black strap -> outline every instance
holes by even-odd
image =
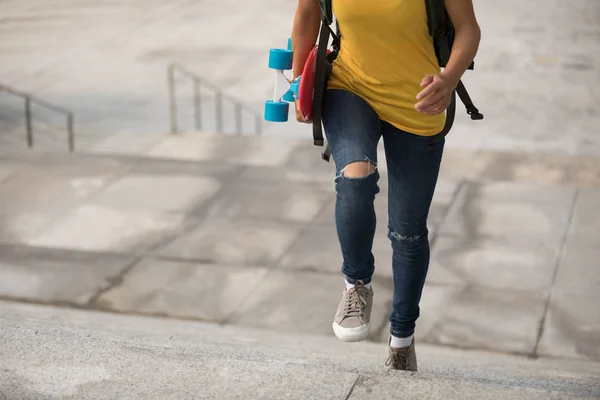
[[[330,161],[331,151],[330,145],[328,143],[323,153],[322,154],[322,159],[328,162]]]
[[[474,105],[462,81],[459,81],[457,87],[453,92],[451,98],[451,102],[447,110],[445,124],[441,132],[433,137],[431,144],[432,148],[435,148],[435,144],[441,141],[451,130],[455,119],[456,111],[456,93],[459,96],[472,120],[482,120],[484,117]],[[450,59],[450,52],[447,36],[437,36],[436,41],[440,54],[441,60],[445,66]]]
[[[325,88],[327,67],[326,54],[330,31],[330,28],[324,20],[322,22],[318,47],[317,52],[315,75],[315,82],[313,106],[313,118],[312,118],[314,146],[324,146],[324,141],[322,129],[322,112],[323,96]]]
[[[456,109],[456,91],[453,91],[451,97],[451,101],[449,106],[446,112],[446,119],[445,124],[441,132],[434,136],[433,136],[431,141],[429,145],[431,150],[433,150],[436,148],[436,144],[442,141],[452,128],[455,119]]]
[[[462,81],[460,81],[456,89],[456,92],[465,106],[468,114],[470,115],[472,120],[482,120],[484,117],[474,105]]]

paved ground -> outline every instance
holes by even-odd
[[[338,247],[333,228],[332,166],[321,162],[309,139],[295,141],[283,136],[310,135],[307,127],[292,123],[269,127],[269,140],[186,134],[168,138],[166,65],[176,60],[258,108],[270,91],[271,73],[264,67],[268,47],[285,45],[296,2],[254,2],[248,6],[232,1],[155,1],[121,0],[112,2],[11,0],[0,2],[0,82],[36,93],[76,112],[79,148],[92,153],[75,155],[14,152],[24,134],[22,103],[0,92],[0,298],[13,302],[28,302],[215,322],[226,325],[332,336],[330,324],[341,290]],[[594,0],[507,2],[477,0],[476,5],[485,35],[476,71],[468,74],[468,86],[487,119],[476,124],[460,118],[450,139],[431,219],[433,254],[418,330],[419,342],[537,356],[600,361],[599,259],[600,141],[597,136],[600,29],[596,23],[600,9]],[[377,202],[380,223],[374,250],[377,260],[373,342],[385,341],[391,297],[390,247],[385,236],[385,168],[382,162],[383,191]],[[36,139],[41,148],[64,149],[62,121],[34,107]],[[210,93],[202,96],[206,129],[214,128]],[[182,129],[192,127],[189,104],[181,109]],[[189,100],[190,87],[178,78],[180,98]]]
[[[299,334],[282,335],[263,330],[132,316],[124,316],[40,306],[0,302],[0,355],[0,398],[57,400],[78,399],[274,399],[404,399],[425,398],[433,400],[461,399],[478,400],[496,399],[527,400],[593,400],[600,396],[600,364],[575,360],[528,359],[477,351],[463,351],[419,344],[419,374],[387,371],[384,362],[387,356],[385,347],[369,343],[349,344],[317,335]]]
[[[0,67],[0,83],[33,92],[75,111],[80,145],[85,147],[92,136],[120,133],[164,133],[169,129],[166,78],[166,66],[173,61],[179,62],[261,111],[263,103],[271,91],[272,74],[266,67],[268,48],[285,46],[290,33],[296,0],[273,2],[262,0],[246,3],[235,0],[151,0],[121,0],[106,2],[87,0],[10,0],[0,3],[0,49],[3,61]],[[475,6],[484,33],[476,71],[468,73],[466,80],[473,97],[488,119],[483,123],[473,123],[461,112],[448,147],[499,150],[512,152],[593,155],[600,154],[600,141],[597,130],[600,125],[599,91],[600,67],[600,8],[596,0],[572,0],[567,3],[554,0],[507,1],[475,0]],[[4,137],[9,134],[13,144],[23,144],[22,104],[0,93],[0,120]],[[62,122],[35,108],[39,141],[48,146],[62,146],[63,131],[56,132],[57,140],[46,141],[50,128],[62,127]],[[192,128],[190,85],[180,79],[180,126]],[[271,134],[310,136],[309,128],[296,123],[271,126]],[[214,129],[214,108],[210,92],[203,92],[205,127]],[[231,108],[226,105],[226,130],[233,130]],[[248,120],[244,130],[251,130],[252,122]]]
[[[339,251],[333,223],[334,196],[331,166],[318,161],[318,150],[301,140],[282,139],[260,140],[249,137],[229,138],[217,135],[193,134],[159,139],[141,151],[135,146],[123,154],[66,156],[29,153],[27,163],[22,156],[6,155],[0,163],[0,244],[0,297],[7,299],[199,320],[254,327],[332,335],[330,325],[342,288]],[[433,207],[431,221],[433,256],[423,302],[423,316],[418,325],[419,341],[537,356],[542,355],[600,360],[600,314],[596,311],[600,293],[598,215],[595,205],[600,201],[599,163],[571,164],[555,160],[547,165],[562,173],[532,177],[527,175],[544,166],[539,160],[513,159],[502,154],[480,153],[470,163],[454,163],[463,153],[448,152]],[[385,194],[376,201],[380,221],[374,251],[377,261],[372,341],[386,340],[392,291],[391,252],[385,229]],[[386,192],[384,167],[381,191]]]

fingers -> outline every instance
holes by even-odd
[[[449,104],[449,100],[445,97],[444,96],[441,100],[426,107],[424,107],[418,110],[419,111],[429,115],[435,115],[439,114],[443,112],[447,109]]]
[[[436,92],[439,88],[439,84],[433,82],[430,84],[416,96],[417,100],[422,100],[430,96]]]
[[[297,108],[296,111],[296,120],[301,123],[311,123],[312,121],[312,119],[311,118],[307,118],[304,116],[302,114]]]
[[[431,75],[431,74],[424,77],[420,85],[421,88],[424,89],[434,81],[434,75]]]
[[[308,118],[304,116],[302,112],[301,113],[300,108],[298,100],[294,101],[296,116],[296,120],[301,123],[312,123],[312,118]]]
[[[442,86],[440,81],[435,77],[437,76],[429,75],[422,80],[421,85],[423,89],[417,96],[417,100],[421,100],[431,95],[436,91]]]
[[[423,100],[419,102],[415,105],[415,109],[418,111],[423,111],[423,110],[431,108],[433,105],[437,104],[441,101],[442,101],[447,97],[445,92],[441,90],[437,90],[439,91],[436,91],[431,95]]]
[[[312,121],[313,120],[309,118],[305,118],[298,114],[296,118],[298,122],[303,123],[311,123]]]

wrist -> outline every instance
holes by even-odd
[[[453,72],[452,71],[444,70],[441,74],[442,77],[449,82],[453,90],[457,87],[460,81],[461,77],[461,75]]]

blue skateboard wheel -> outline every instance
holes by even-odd
[[[271,122],[285,122],[288,120],[289,110],[289,103],[285,102],[275,102],[271,100],[265,102],[265,108],[264,119]]]
[[[294,96],[294,92],[291,90],[287,92],[286,93],[283,97],[283,100],[289,102],[294,102],[295,100]]]
[[[292,69],[293,61],[293,52],[289,50],[277,49],[271,49],[269,59],[269,68],[277,70],[288,70]]]

